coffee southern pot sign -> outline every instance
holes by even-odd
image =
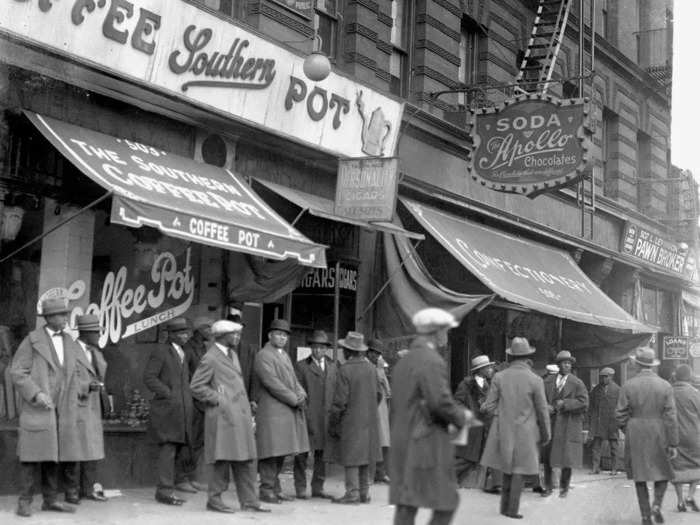
[[[588,139],[585,127],[587,107],[583,99],[559,100],[547,95],[537,94],[517,95],[497,108],[486,108],[472,111],[470,131],[474,144],[474,149],[468,161],[468,171],[474,180],[497,191],[522,194],[533,197],[543,192],[573,183],[583,176],[587,160]]]
[[[15,0],[0,2],[0,31],[14,35],[21,44],[28,40],[90,67],[107,71],[109,75],[137,81],[169,96],[180,98],[212,111],[262,128],[295,141],[305,143],[342,157],[392,156],[395,149],[403,108],[402,103],[333,72],[323,81],[315,83],[305,78],[303,71],[304,56],[285,49],[243,28],[185,2],[168,0],[112,0],[38,1]]]

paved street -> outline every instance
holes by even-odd
[[[199,494],[189,498],[186,504],[176,509],[155,503],[151,489],[124,490],[124,496],[103,504],[85,501],[73,516],[38,511],[41,502],[34,500],[35,515],[28,519],[17,517],[14,513],[16,497],[0,496],[0,521],[2,525],[33,524],[172,525],[183,523],[202,525],[225,523],[231,520],[242,523],[263,523],[273,525],[311,525],[331,523],[335,525],[377,523],[390,524],[394,509],[387,504],[387,485],[374,485],[371,490],[372,500],[370,505],[340,506],[325,501],[311,500],[272,506],[274,513],[262,515],[242,512],[232,515],[225,515],[204,511],[205,495]],[[630,525],[640,523],[633,487],[622,475],[612,478],[604,476],[589,476],[578,472],[574,474],[574,484],[569,497],[564,501],[555,496],[544,499],[527,489],[520,509],[526,518],[521,521],[511,520],[498,515],[498,497],[475,490],[460,490],[461,504],[454,525],[472,523],[482,525],[515,523],[526,524],[609,524]],[[700,524],[700,514],[690,512],[683,514],[675,512],[675,496],[670,486],[663,505],[667,524]],[[341,477],[337,471],[327,483],[328,492],[339,495],[342,491]],[[291,475],[285,475],[283,481],[288,494],[292,492]],[[427,523],[427,513],[420,512],[417,524]],[[230,492],[224,497],[231,503],[235,496]]]

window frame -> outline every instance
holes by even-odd
[[[411,56],[410,49],[411,35],[412,3],[410,0],[391,0],[392,8],[392,29],[395,21],[393,7],[396,2],[401,1],[403,6],[401,25],[401,42],[395,42],[393,35],[393,30],[390,34],[390,44],[392,48],[392,52],[390,58],[389,73],[391,78],[390,82],[389,91],[393,94],[402,98],[409,98],[411,89],[410,80],[410,73],[411,69],[410,64]],[[399,57],[399,77],[396,77],[392,74],[391,62],[393,55]],[[394,82],[395,77],[398,81]]]
[[[335,12],[330,12],[323,7],[319,7],[319,0],[315,0],[314,5],[312,19],[312,23],[314,30],[314,34],[320,37],[319,31],[321,18],[324,18],[330,21],[331,32],[330,47],[331,52],[324,52],[322,45],[318,49],[326,54],[331,62],[336,62],[339,54],[339,30],[338,1],[335,2]],[[316,50],[316,42],[313,42],[314,48]],[[323,38],[321,42],[323,45]]]

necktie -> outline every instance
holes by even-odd
[[[230,347],[227,351],[227,355],[229,359],[233,362],[234,358],[233,350]]]
[[[63,331],[57,331],[52,334],[52,337],[62,337],[63,335]]]

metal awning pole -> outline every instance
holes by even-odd
[[[94,201],[82,208],[72,215],[61,221],[49,229],[38,236],[32,239],[8,255],[0,259],[0,264],[11,258],[26,248],[39,241],[51,233],[69,222],[91,208],[95,206],[109,197],[112,196],[112,192],[108,192]]]

